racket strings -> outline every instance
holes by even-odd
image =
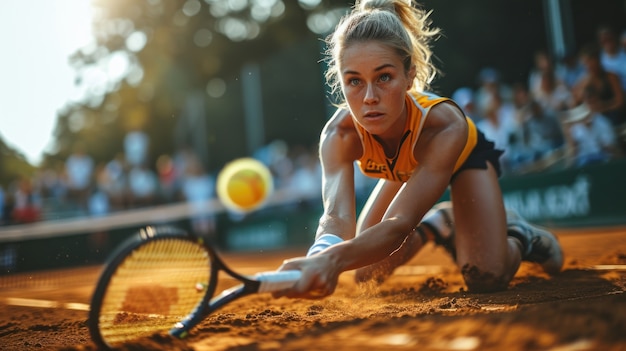
[[[138,248],[119,265],[108,286],[103,301],[99,321],[101,334],[107,343],[114,344],[168,330],[194,310],[202,300],[205,294],[204,288],[209,280],[210,270],[210,257],[207,251],[200,245],[191,241],[170,238],[148,242]]]

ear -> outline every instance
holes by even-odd
[[[409,90],[412,88],[414,81],[416,77],[416,68],[415,64],[412,64],[409,70],[407,75],[408,81],[407,90]]]

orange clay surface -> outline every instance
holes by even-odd
[[[548,277],[534,264],[524,263],[507,291],[484,294],[467,293],[458,270],[440,248],[427,246],[407,265],[399,268],[390,279],[381,285],[355,285],[352,272],[342,274],[338,288],[333,296],[317,301],[306,300],[274,299],[267,294],[250,296],[234,302],[206,319],[183,341],[164,335],[156,335],[127,344],[120,350],[279,350],[283,351],[310,350],[354,351],[361,350],[553,350],[626,350],[626,228],[604,228],[590,230],[556,231],[566,254],[565,270],[558,276]],[[87,329],[87,309],[92,290],[101,268],[92,266],[55,271],[26,273],[0,277],[0,350],[95,350]],[[246,274],[278,268],[283,259],[304,253],[305,248],[287,251],[221,254],[224,261],[235,270]]]

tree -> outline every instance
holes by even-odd
[[[25,156],[7,145],[1,138],[0,141],[0,186],[6,190],[16,179],[33,176],[35,169],[32,165],[30,165]]]
[[[284,48],[294,47],[318,53],[319,36],[307,28],[307,16],[339,5],[312,1],[256,1],[188,0],[183,2],[156,0],[95,0],[94,5],[97,9],[93,27],[96,42],[73,55],[71,62],[77,73],[77,83],[85,93],[81,103],[69,105],[59,114],[55,132],[56,152],[46,157],[48,163],[67,158],[76,142],[81,140],[95,160],[106,161],[121,151],[122,138],[128,131],[138,128],[147,132],[152,141],[151,160],[155,160],[160,154],[173,153],[182,141],[189,141],[188,135],[180,131],[185,125],[191,96],[203,96],[201,105],[194,105],[206,115],[206,146],[212,150],[209,166],[214,168],[231,158],[247,153],[244,139],[236,133],[242,131],[242,97],[240,77],[242,67],[251,62],[260,63],[263,87],[269,92],[283,83],[289,93],[312,98],[320,107],[311,111],[304,109],[298,119],[306,121],[317,118],[319,126],[324,121],[323,84],[316,55],[309,57],[308,68],[299,68],[279,59]],[[272,123],[290,118],[302,105],[269,95],[266,124],[271,126],[268,138],[282,138],[294,133],[286,123]],[[305,72],[310,78],[311,66],[317,79],[312,85],[292,75],[280,76],[281,67],[269,68],[276,65]],[[318,137],[308,127],[307,136],[298,137],[310,142]],[[285,99],[285,90],[276,93]]]

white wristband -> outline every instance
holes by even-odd
[[[309,257],[318,253],[333,245],[343,242],[342,238],[334,234],[323,234],[317,239],[309,249],[306,256]]]

